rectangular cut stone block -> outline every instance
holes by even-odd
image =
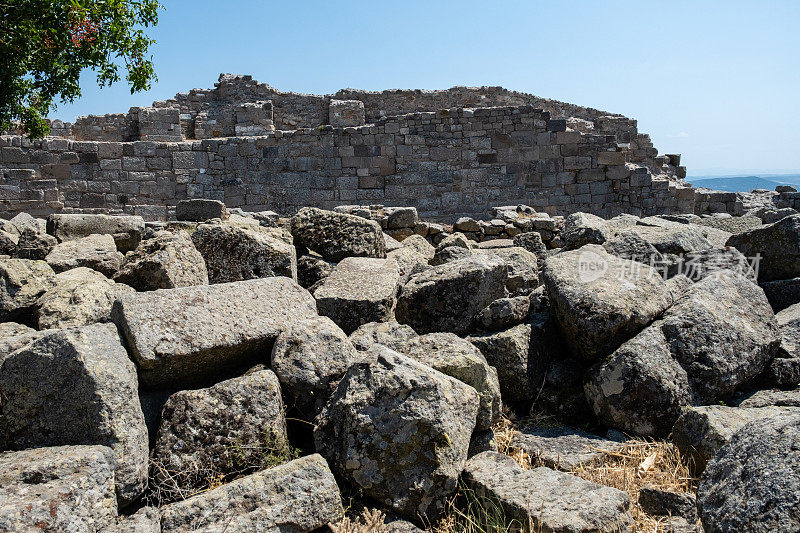
[[[365,107],[363,102],[356,100],[331,100],[329,106],[329,121],[332,126],[337,127],[350,127],[361,126],[365,124]]]
[[[624,165],[626,158],[626,152],[618,152],[600,151],[597,156],[599,165]]]
[[[337,484],[325,460],[317,454],[300,458],[279,466],[260,471],[212,490],[204,492],[186,500],[163,507],[161,511],[163,533],[204,532],[276,532],[281,531],[302,533],[316,530],[328,524],[337,522],[343,517],[342,500]]]
[[[115,302],[112,313],[113,319],[124,336],[132,356],[140,368],[140,379],[149,387],[166,387],[196,383],[218,374],[222,367],[243,363],[268,353],[277,336],[289,323],[316,315],[316,302],[309,293],[287,277],[272,277],[206,286],[197,286],[121,295]]]

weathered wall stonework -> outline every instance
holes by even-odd
[[[132,108],[127,114],[109,115],[105,126],[100,118],[82,117],[74,124],[59,125],[71,138],[48,138],[34,143],[21,136],[0,136],[0,216],[10,216],[22,210],[40,214],[70,209],[137,213],[160,219],[181,199],[197,197],[222,200],[229,206],[253,210],[268,209],[289,214],[306,205],[330,208],[346,203],[415,206],[422,218],[451,222],[454,216],[488,217],[490,206],[524,204],[554,215],[586,210],[607,217],[625,212],[644,215],[695,211],[700,204],[705,210],[733,211],[728,199],[702,196],[680,179],[686,176],[678,155],[660,156],[647,135],[639,133],[634,119],[497,88],[455,88],[443,91],[395,91],[369,92],[347,89],[330,96],[282,93],[247,76],[222,75],[214,90],[193,90],[147,108]],[[363,126],[333,127],[327,123],[344,123],[367,121]],[[410,108],[424,111],[403,114]]]

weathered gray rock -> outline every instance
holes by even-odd
[[[663,279],[654,269],[641,263],[612,256],[600,246],[588,245],[578,250],[561,253],[546,259],[542,275],[558,323],[563,333],[563,337],[575,355],[587,361],[594,361],[606,355],[646,326],[672,304],[672,299]]]
[[[214,376],[225,366],[243,363],[268,353],[279,333],[293,322],[316,315],[316,305],[310,294],[287,277],[272,277],[215,285],[188,287],[122,295],[115,302],[111,315],[124,336],[131,354],[139,367],[143,383],[155,387],[166,387],[195,382]]]
[[[663,261],[663,257],[653,244],[639,234],[635,228],[626,227],[620,230],[609,239],[604,242],[603,246],[607,252],[623,259],[629,259],[651,265],[658,265]]]
[[[470,250],[474,247],[474,242],[469,239],[462,233],[458,232],[453,233],[448,235],[441,240],[436,246],[435,251],[437,252],[450,247],[455,247]]]
[[[636,225],[628,229],[652,245],[659,252],[663,254],[685,254],[691,252],[712,248],[712,243],[706,236],[711,229],[689,224],[669,223],[661,226]]]
[[[540,266],[543,264],[547,256],[547,248],[543,241],[540,233],[536,232],[526,232],[514,236],[513,241],[514,246],[521,247],[536,255]]]
[[[298,257],[297,262],[297,281],[302,287],[311,290],[318,283],[328,276],[334,269],[336,265],[323,259],[318,256],[309,254]]]
[[[500,389],[504,400],[511,403],[532,401],[534,392],[529,385],[529,364],[531,357],[531,324],[521,324],[506,330],[487,334],[471,335],[467,339],[478,348],[490,365],[497,369],[500,385]]]
[[[312,420],[326,404],[339,381],[351,365],[361,360],[364,356],[357,352],[345,333],[328,317],[321,316],[306,319],[290,324],[278,337],[271,353],[271,366],[284,388],[290,407],[295,407],[306,420]]]
[[[502,404],[497,372],[473,344],[451,333],[431,333],[409,339],[402,347],[393,349],[445,374],[473,387],[479,394],[480,403],[475,426],[475,430],[485,430],[490,428],[499,420]]]
[[[384,207],[384,213],[387,217],[387,229],[414,228],[418,220],[418,216],[416,208],[412,207]]]
[[[571,214],[564,219],[564,227],[561,234],[565,249],[570,250],[577,249],[587,244],[593,244],[600,245],[610,238],[612,234],[607,222],[603,219],[595,215],[588,213],[579,212]]]
[[[491,303],[477,314],[475,318],[476,327],[483,330],[490,331],[505,329],[520,323],[527,317],[530,309],[531,299],[529,295],[524,295],[508,298],[501,298]]]
[[[221,382],[209,388],[178,391],[170,397],[163,408],[160,425],[152,452],[152,458],[157,467],[152,470],[152,482],[157,486],[179,487],[188,492],[198,489],[214,475],[227,475],[266,467],[260,463],[267,453],[287,444],[286,425],[280,385],[272,370],[262,370]]]
[[[38,331],[18,323],[8,322],[0,323],[0,367],[7,356],[47,333],[44,331]]]
[[[387,258],[392,259],[396,262],[402,275],[409,275],[416,269],[422,269],[428,266],[428,262],[434,258],[435,254],[435,249],[425,238],[418,235],[413,235],[403,240],[401,247],[393,251],[387,252]]]
[[[478,395],[472,387],[386,348],[373,346],[369,353],[371,360],[351,366],[324,410],[318,418],[314,433],[316,446],[339,475],[363,489],[364,493],[407,517],[414,519],[420,516],[435,517],[456,488],[458,478],[466,460],[470,438],[475,424],[479,403]]]
[[[501,258],[507,264],[508,270],[506,285],[507,290],[511,296],[525,295],[531,292],[537,287],[539,282],[537,257],[534,254],[520,247],[510,247],[508,248],[498,248],[489,250],[491,253]]]
[[[800,303],[800,277],[788,279],[763,282],[759,281],[759,285],[762,287],[769,302],[773,309],[776,313],[796,303]]]
[[[2,342],[11,337],[36,332],[36,330],[25,325],[12,322],[2,322],[0,325],[0,338]]]
[[[744,391],[735,397],[731,404],[740,407],[790,406],[795,407],[800,407],[800,387],[788,390],[780,390],[776,389],[766,390],[758,390]]]
[[[698,521],[696,502],[696,496],[692,493],[682,493],[663,490],[653,487],[642,487],[639,491],[639,497],[638,502],[642,509],[647,513],[654,516],[671,516],[684,518],[687,522],[694,523]]]
[[[109,446],[114,454],[116,492],[121,504],[131,502],[143,492],[147,479],[148,437],[138,397],[138,386],[135,368],[121,344],[115,327],[110,324],[95,324],[78,328],[51,331],[9,355],[0,368],[0,395],[4,399],[0,408],[0,437],[8,449],[19,450],[34,447],[80,444],[99,444]]]
[[[175,233],[164,231],[156,233],[154,237],[143,241],[137,249],[127,254],[118,272],[114,277],[116,281],[127,284],[139,291],[147,291],[208,284],[209,278],[204,259],[195,247],[188,233],[182,230]]]
[[[762,282],[800,277],[800,214],[781,219],[775,223],[734,235],[728,239],[726,245],[735,247],[747,257],[754,257],[760,253],[760,258],[758,277]]]
[[[465,481],[480,496],[489,498],[500,506],[508,518],[517,520],[522,528],[532,524],[532,530],[551,533],[564,532],[587,533],[625,531],[633,521],[629,511],[630,499],[626,493],[616,489],[600,485],[545,467],[539,467],[532,470],[524,470],[510,457],[496,452],[484,452],[470,459],[465,466],[464,475]]]
[[[64,242],[57,244],[45,258],[46,262],[52,267],[55,272],[61,272],[80,267],[87,267],[98,271],[108,277],[112,277],[117,273],[125,257],[117,250],[113,236],[105,234],[94,234],[88,236]]]
[[[596,418],[586,399],[583,383],[587,368],[583,362],[571,357],[563,358],[555,357],[554,360],[546,362],[544,374],[539,381],[531,383],[531,389],[538,391],[531,409],[531,415],[548,414],[573,425],[590,424],[596,424]]]
[[[432,266],[437,266],[461,259],[469,258],[473,256],[473,252],[471,248],[467,248],[459,246],[447,246],[436,250],[433,258],[428,262]]]
[[[135,249],[141,240],[144,229],[144,220],[139,216],[124,215],[84,214],[53,214],[48,217],[47,224],[47,233],[54,236],[61,242],[73,240],[95,234],[109,234],[113,236],[118,250],[123,253]]]
[[[228,220],[229,214],[224,203],[217,200],[195,198],[179,201],[176,207],[176,218],[180,221],[202,222],[212,219]]]
[[[772,358],[778,343],[777,325],[762,291],[747,279],[728,270],[717,275],[708,277],[692,286],[676,304],[666,311],[663,317],[626,343],[587,373],[585,392],[598,418],[605,424],[639,435],[666,435],[686,405],[709,405],[729,394],[761,373]]]
[[[748,424],[735,434],[730,441],[709,464],[698,487],[698,510],[706,532],[773,531],[800,531],[800,450],[800,415],[795,414],[771,418],[761,419]]]
[[[330,318],[347,333],[351,333],[363,324],[391,320],[394,316],[394,310],[400,279],[400,274],[394,261],[387,259],[356,257],[349,257],[339,262],[331,274],[315,289],[314,294],[319,314]]]
[[[26,259],[43,260],[58,243],[57,239],[47,234],[29,229],[25,229],[19,237],[14,255],[19,258]]]
[[[706,277],[717,273],[723,270],[730,270],[749,278],[755,282],[756,274],[745,256],[735,249],[730,247],[722,248],[715,247],[710,249],[691,252],[679,257],[671,256],[672,262],[668,269],[669,276],[673,276],[683,274],[694,282]]]
[[[55,273],[45,262],[25,259],[0,259],[0,321],[16,321],[32,323],[33,314],[38,298],[55,284]]]
[[[686,407],[675,424],[670,437],[684,455],[693,458],[696,471],[701,473],[706,465],[731,438],[740,429],[746,424],[755,420],[770,418],[793,412],[800,414],[800,408],[789,406],[741,407],[732,407],[720,405],[708,405],[708,406]]]
[[[17,245],[19,239],[19,235],[12,234],[5,231],[0,230],[0,255],[6,255],[11,256],[16,253]]]
[[[119,516],[114,524],[105,529],[105,533],[161,533],[160,516],[158,509],[151,507],[144,507],[132,515],[126,516]]]
[[[530,428],[522,432],[515,432],[511,442],[513,448],[524,450],[529,457],[550,468],[571,471],[583,465],[595,463],[603,459],[605,451],[612,452],[619,451],[625,444],[607,439],[579,430],[564,426],[557,427],[546,427]]]
[[[117,503],[114,491],[114,474],[111,450],[103,446],[61,446],[0,453],[0,530],[7,532],[40,531],[57,532],[82,532],[107,531],[117,516]]]
[[[458,334],[469,332],[472,327],[475,316],[492,301],[505,296],[505,285],[507,274],[507,266],[504,261],[497,257],[482,254],[447,263],[413,275],[401,289],[398,299],[396,313],[398,322],[408,324],[419,333],[446,331]]]
[[[84,267],[80,267],[56,274],[54,286],[46,291],[38,300],[36,311],[39,329],[51,329],[81,326],[101,322],[111,321],[111,312],[112,306],[118,295],[135,291],[130,286],[113,282],[97,271]]]
[[[27,229],[39,232],[46,232],[42,226],[42,220],[36,218],[25,212],[21,212],[9,220],[0,222],[2,226],[2,230],[18,237]]]
[[[379,224],[374,221],[351,215],[308,207],[300,210],[291,220],[291,231],[297,246],[303,246],[320,254],[324,259],[335,262],[350,256],[384,258],[386,254],[383,234]]]
[[[396,351],[401,351],[407,343],[418,336],[410,326],[400,324],[395,321],[389,321],[387,322],[376,322],[365,324],[361,326],[349,336],[349,339],[356,349],[362,351],[368,351],[372,345],[377,343]]]
[[[331,523],[338,522],[343,516],[342,500],[335,480],[325,461],[320,455],[315,454],[300,458],[280,466],[260,471],[185,500],[165,506],[161,510],[162,533],[202,532],[250,533],[256,531],[271,533],[288,532],[307,533]]]
[[[211,224],[200,224],[192,235],[192,241],[205,261],[210,283],[221,283],[273,276],[285,276],[297,280],[297,262],[295,248],[290,242],[286,242],[287,236],[282,239],[276,234],[280,230],[253,225]]]

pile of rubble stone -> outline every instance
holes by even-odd
[[[415,531],[440,517],[460,485],[472,488],[535,531],[627,531],[633,523],[630,496],[566,473],[632,437],[668,438],[692,459],[701,482],[696,496],[651,490],[639,497],[675,531],[766,531],[800,530],[800,215],[792,210],[766,225],[760,217],[622,216],[607,220],[585,213],[553,218],[523,206],[495,208],[490,221],[459,219],[452,227],[419,221],[414,208],[345,205],[334,212],[306,207],[290,218],[227,209],[219,202],[192,200],[179,203],[175,222],[147,223],[135,216],[56,214],[43,221],[21,213],[0,226],[0,531],[313,531],[342,520],[344,494],[357,494],[396,517],[390,531]],[[527,471],[498,451],[491,431],[504,412],[549,414],[562,425],[516,432],[512,444],[545,465]]]

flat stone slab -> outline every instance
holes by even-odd
[[[625,443],[610,440],[579,430],[567,427],[556,427],[554,428],[533,428],[520,433],[515,433],[511,442],[512,447],[523,450],[534,460],[539,460],[543,465],[553,469],[566,470],[573,470],[579,466],[592,463],[601,459],[604,455],[604,451],[619,451]]]
[[[217,488],[194,496],[186,500],[165,506],[161,509],[162,533],[205,532],[245,533],[262,532],[276,533],[280,531],[303,533],[337,522],[343,517],[342,502],[338,486],[325,460],[318,453],[297,459],[286,464],[260,471]]]
[[[140,368],[140,378],[144,384],[153,387],[177,386],[193,383],[217,374],[221,367],[242,363],[259,356],[267,357],[277,336],[292,322],[317,315],[315,301],[309,293],[288,277],[270,277],[215,285],[186,287],[122,295],[115,302],[111,316],[123,334],[132,356]]]
[[[464,477],[469,486],[480,495],[488,497],[502,507],[507,517],[517,520],[522,530],[532,525],[532,531],[550,532],[589,533],[627,531],[632,522],[629,496],[622,491],[590,482],[578,477],[544,467],[527,470],[522,469],[511,457],[495,452],[483,452],[470,459],[465,466]]]

